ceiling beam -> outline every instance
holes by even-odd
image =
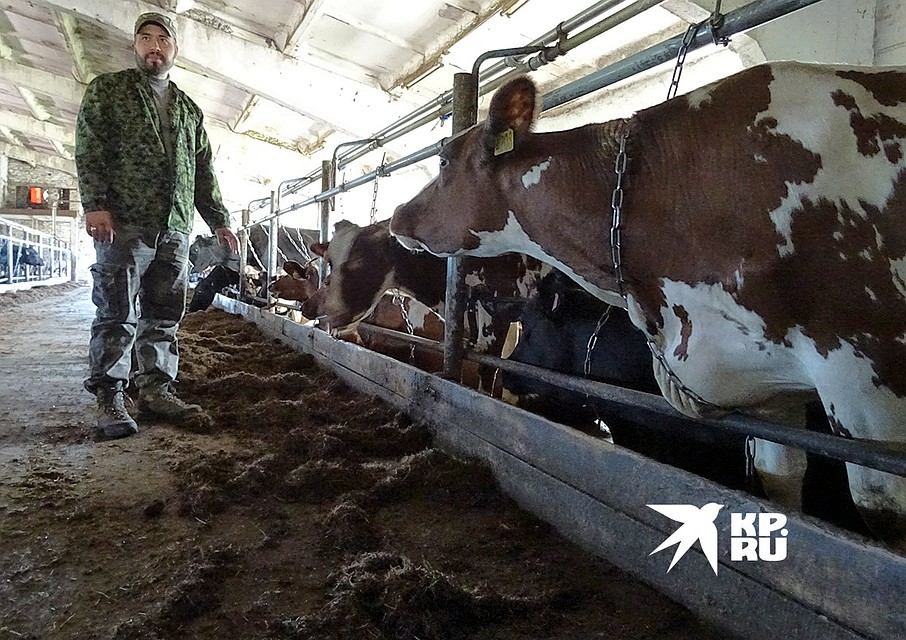
[[[325,0],[310,0],[306,3],[297,3],[297,9],[293,18],[289,20],[287,26],[291,29],[288,33],[279,32],[275,34],[274,39],[281,51],[289,54],[304,37],[317,17],[323,13],[323,9],[325,5]],[[294,24],[294,28],[288,26]]]
[[[23,88],[49,94],[77,105],[81,102],[84,87],[74,80],[22,65],[17,65],[5,60],[0,60],[0,77],[18,87],[21,93]],[[0,126],[47,138],[54,144],[74,145],[72,135],[68,128],[55,125],[43,126],[40,118],[31,119],[26,116],[6,113],[1,113],[0,118]],[[222,136],[234,136],[240,142],[239,136],[275,147],[286,149],[294,149],[300,153],[311,153],[313,149],[299,150],[295,144],[267,140],[258,135],[238,131],[254,107],[261,99],[256,96],[252,96],[241,114],[232,125],[220,123],[212,119],[206,119],[206,127],[209,132],[220,128]]]
[[[348,25],[355,29],[391,43],[401,48],[410,50],[421,55],[425,53],[422,48],[407,40],[397,35],[376,27],[344,12],[340,8],[341,5],[332,5],[329,10],[325,11],[325,14],[338,21]]]
[[[88,57],[85,53],[84,45],[77,28],[76,19],[71,15],[65,12],[60,11],[56,11],[55,14],[63,36],[67,46],[71,54],[77,80],[86,85],[98,74],[89,66]]]
[[[25,87],[18,86],[17,89],[22,99],[35,119],[43,121],[50,119],[51,115],[38,101],[33,91]]]
[[[0,59],[0,78],[21,89],[23,88],[77,105],[80,103],[84,89],[83,85],[71,78],[60,76],[50,72]]]
[[[0,125],[29,135],[38,136],[52,141],[54,140],[71,146],[75,144],[75,135],[72,127],[66,127],[35,119],[31,117],[6,111],[0,111]]]
[[[59,156],[68,160],[74,160],[74,154],[70,151],[71,147],[67,147],[67,146],[60,142],[55,140],[51,140],[51,144],[54,148]]]
[[[172,16],[176,25],[180,47],[179,57],[209,76],[263,97],[293,111],[328,124],[338,131],[360,136],[370,133],[363,128],[361,113],[367,112],[370,119],[390,123],[420,105],[407,101],[395,100],[386,92],[374,86],[352,81],[304,60],[291,58],[274,49],[242,39],[181,16]],[[135,16],[142,12],[156,10],[157,6],[138,0],[34,0],[38,3],[111,28],[131,39]]]
[[[464,22],[458,24],[457,28],[448,30],[444,35],[432,42],[428,50],[423,52],[422,59],[414,58],[394,73],[382,74],[378,80],[382,86],[393,88],[401,86],[408,87],[416,80],[426,76],[441,65],[449,50],[464,37],[480,28],[483,24],[497,15],[501,15],[514,6],[520,0],[497,0],[481,11],[476,13],[472,10],[462,10]]]
[[[76,175],[76,169],[75,164],[72,160],[68,160],[64,158],[41,153],[21,146],[0,143],[0,155],[4,155],[21,161],[33,166],[40,166],[64,172],[72,175]]]

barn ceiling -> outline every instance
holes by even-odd
[[[216,152],[215,162],[230,209],[244,208],[250,199],[264,197],[283,180],[309,174],[343,142],[368,137],[451,89],[455,72],[470,71],[476,58],[486,50],[524,45],[592,7],[610,14],[633,2],[576,0],[159,0],[1,0],[0,5],[0,153],[73,172],[74,122],[84,87],[95,75],[135,65],[131,49],[133,20],[142,12],[157,10],[172,15],[178,30],[179,54],[171,77],[201,105]],[[542,86],[555,86],[685,30],[690,22],[706,17],[713,1],[668,0],[532,74]],[[437,119],[402,141],[390,144],[368,162],[377,165],[385,152],[390,159],[449,135],[449,125]],[[724,12],[746,3],[724,0]]]

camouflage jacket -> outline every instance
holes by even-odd
[[[199,107],[172,82],[169,115],[174,144],[172,161],[166,154],[153,94],[146,76],[136,68],[98,76],[86,87],[77,120],[75,156],[82,204],[85,211],[109,210],[119,226],[166,229],[188,233],[192,230],[196,208],[211,229],[229,225],[229,215],[223,203],[212,165],[212,150],[203,125],[203,116]]]

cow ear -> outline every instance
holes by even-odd
[[[501,155],[513,150],[519,139],[529,132],[535,120],[537,109],[537,90],[533,82],[528,77],[519,77],[505,84],[497,91],[492,99],[484,131],[484,146],[490,155]]]
[[[341,220],[336,222],[334,226],[335,230],[335,234],[340,231],[352,227],[358,228],[358,226],[348,220]]]
[[[329,242],[327,243],[314,243],[309,246],[310,250],[314,253],[319,256],[324,257],[329,246]]]
[[[284,262],[282,267],[284,271],[290,276],[294,278],[298,278],[303,271],[302,267],[299,263],[295,261],[288,260]]]

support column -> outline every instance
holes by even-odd
[[[461,376],[461,369],[464,347],[465,287],[464,280],[463,257],[451,257],[447,259],[446,282],[444,354],[443,377],[458,381]],[[477,117],[477,79],[470,73],[458,73],[454,76],[452,120],[452,127],[454,135],[475,124]]]
[[[320,203],[320,220],[319,243],[325,243],[328,241],[329,229],[329,218],[332,198],[328,198]],[[335,181],[335,175],[336,167],[332,161],[322,160],[321,181],[321,192],[323,193],[333,188]],[[323,286],[327,275],[327,264],[326,260],[321,260],[319,267],[319,286]]]

